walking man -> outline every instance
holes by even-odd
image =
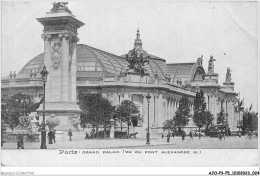
[[[193,136],[191,131],[190,130],[189,137],[190,135],[190,140],[193,140]]]
[[[170,133],[168,133],[167,136],[167,143],[169,143],[170,139]]]
[[[185,140],[185,131],[183,131],[182,134],[182,140]]]
[[[70,141],[72,141],[72,133],[71,128],[68,132],[69,140]]]
[[[48,133],[49,144],[52,144],[52,132],[50,130]]]

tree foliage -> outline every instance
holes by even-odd
[[[127,122],[127,131],[129,135],[129,125],[133,123],[134,121],[138,121],[137,122],[141,120],[139,106],[132,102],[133,101],[127,100],[125,100],[121,102],[121,103],[116,109],[115,114],[115,118],[116,116],[117,120],[121,120],[123,122]]]
[[[206,110],[206,105],[203,91],[201,89],[201,91],[196,93],[196,96],[194,102],[194,111],[193,120],[196,125],[199,129],[199,133],[202,127],[206,125],[206,128],[212,123],[213,119],[213,114],[211,114],[211,112]]]
[[[242,128],[243,132],[248,131],[257,131],[258,129],[258,113],[256,113],[252,111],[246,110],[243,114],[243,124]]]
[[[5,99],[1,99],[2,103],[1,108],[2,106],[1,113],[2,118],[4,121],[4,123],[9,125],[11,129],[12,129],[18,125],[20,123],[19,118],[32,112],[35,112],[39,107],[42,102],[42,100],[39,102],[34,102],[30,95],[22,93],[18,93],[14,95]]]
[[[228,127],[227,113],[225,113],[223,108],[221,108],[221,110],[217,115],[217,124],[220,125],[225,125],[223,126]]]
[[[187,96],[183,96],[179,102],[179,106],[176,112],[175,111],[175,115],[173,119],[174,123],[175,126],[179,128],[186,126],[188,123],[188,119],[190,115],[190,111],[188,98]]]
[[[164,131],[168,130],[172,131],[176,129],[175,124],[173,118],[171,119],[166,120],[163,124],[163,129]]]
[[[96,133],[98,133],[99,126],[100,127],[104,127],[104,131],[106,131],[107,124],[109,124],[109,120],[110,120],[114,111],[115,107],[111,105],[111,102],[100,94],[92,93],[82,90],[81,90],[78,95],[78,103],[80,108],[83,112],[80,116],[80,124],[82,128],[84,128],[89,124],[94,128],[96,128]]]

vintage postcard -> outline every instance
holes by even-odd
[[[70,174],[106,174],[97,171],[97,167],[120,167],[136,167],[152,167],[146,174],[192,174],[223,175],[259,175],[258,124],[258,14],[258,1],[205,1],[135,0],[131,1],[111,0],[96,0],[59,2],[45,1],[2,1],[1,7],[1,174],[11,175]],[[76,173],[67,167],[81,167]],[[140,174],[141,172],[132,170],[124,174]],[[56,171],[54,167],[65,167]],[[53,167],[45,170],[41,167]],[[209,167],[201,170],[197,167]]]

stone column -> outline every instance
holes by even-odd
[[[151,97],[149,107],[149,111],[150,123],[150,127],[152,127],[152,125],[151,125],[154,121],[154,107],[155,103],[154,100],[154,96],[151,95]]]
[[[46,67],[47,71],[48,69],[49,74],[51,73],[51,58],[50,60],[51,56],[50,51],[51,47],[50,42],[51,35],[47,34],[43,34],[42,33],[41,38],[44,39],[44,63]],[[51,78],[47,79],[45,90],[46,90],[45,93],[45,100],[47,101],[51,101],[51,83],[50,79]],[[50,75],[48,75],[49,78]]]
[[[49,82],[51,84],[50,89],[50,100],[46,99],[46,102],[61,102],[61,97],[62,71],[62,64],[63,60],[62,55],[62,44],[61,40],[58,36],[54,35],[53,36],[51,39],[50,46],[51,44],[50,54],[50,58],[46,58],[50,60],[51,60],[51,65],[48,71],[49,71],[48,79],[46,83],[48,86]],[[48,92],[48,90],[45,91]]]
[[[158,100],[159,96],[156,94],[154,94],[155,100],[155,111],[154,116],[155,114],[154,120],[155,118],[155,122],[159,122],[158,120],[158,116],[159,102],[159,98]]]
[[[143,122],[145,124],[147,124],[148,120],[148,115],[147,111],[148,113],[147,109],[148,111],[148,106],[146,96],[146,94],[143,94],[143,110],[142,108],[143,115],[143,119],[144,117]]]
[[[172,97],[171,100],[171,119],[173,116],[173,107],[174,109],[173,105],[174,107],[173,99]]]
[[[158,97],[157,101],[158,99],[158,109],[157,107],[158,111],[157,121],[160,127],[161,126],[162,126],[163,121],[164,117],[164,113],[165,113],[163,109],[163,105],[162,94],[159,94]]]
[[[61,70],[61,101],[64,102],[68,102],[69,92],[69,63],[70,59],[69,52],[69,35],[65,33],[63,34],[59,34],[60,39],[61,37],[62,43],[62,53]]]
[[[71,48],[72,46],[71,60],[69,61],[70,65],[69,69],[70,71],[70,77],[69,82],[71,83],[70,85],[69,92],[70,98],[69,96],[69,101],[74,102],[76,102],[77,93],[76,86],[77,88],[76,77],[77,68],[76,63],[76,52],[77,50],[76,45],[79,40],[80,39],[75,36],[71,38],[73,39],[72,40],[71,43],[72,41]]]

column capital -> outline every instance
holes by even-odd
[[[45,40],[43,41],[45,41],[51,38],[51,35],[49,34],[43,34],[42,33],[41,38]]]
[[[158,94],[154,94],[152,95],[156,98],[159,98],[159,95]]]
[[[65,40],[69,39],[69,34],[67,33],[62,33],[58,34],[58,37],[62,38],[60,39],[65,39]]]
[[[71,41],[72,43],[76,43],[79,42],[79,38],[76,36],[71,36]]]
[[[121,95],[119,96],[124,97],[125,94],[121,92],[119,92],[118,95]]]

